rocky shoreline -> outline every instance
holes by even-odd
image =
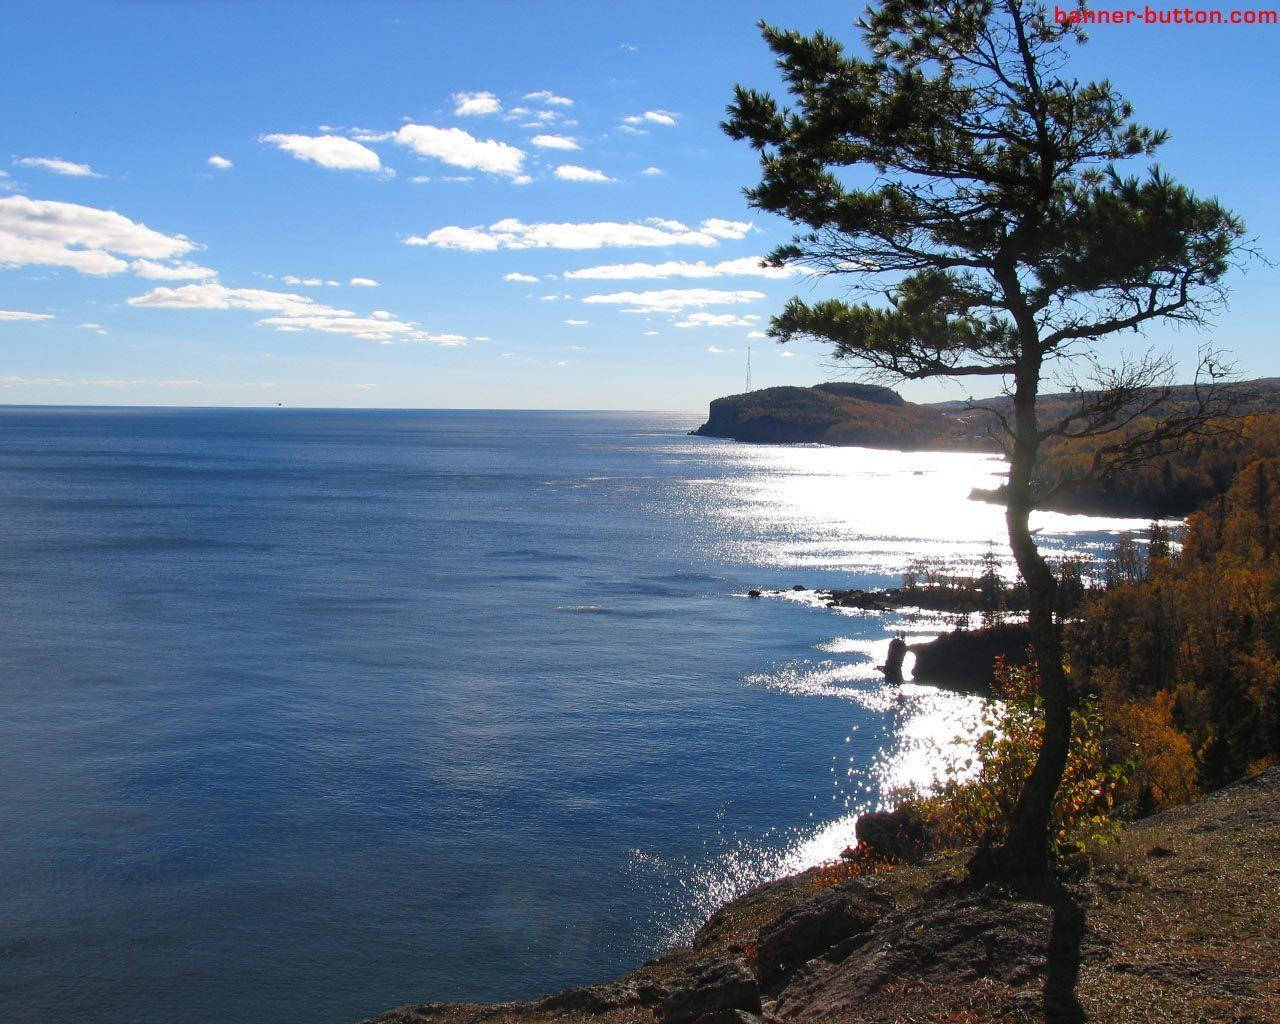
[[[898,637],[891,642],[887,664],[880,666],[889,682],[903,682],[902,668],[907,652],[915,656],[911,680],[960,693],[989,696],[993,679],[992,666],[998,656],[1013,663],[1024,659],[1031,635],[1021,621],[1006,621],[998,624],[972,629],[958,627],[929,641],[908,645]],[[946,586],[889,588],[881,590],[843,589],[809,591],[798,583],[789,593],[811,593],[827,607],[878,612],[920,611],[968,616],[981,611],[981,595],[971,588]],[[789,591],[750,590],[750,597],[784,597]],[[1013,607],[1004,609],[1017,614],[1025,607],[1016,591],[1011,593]]]
[[[1196,802],[1127,826],[1087,872],[1082,865],[1057,890],[1033,898],[991,885],[976,891],[962,879],[967,851],[932,852],[916,858],[867,853],[762,885],[715,912],[687,947],[671,950],[619,979],[525,1003],[409,1005],[384,1014],[365,1024],[797,1024],[976,1024],[991,1021],[1195,1022],[1217,1020],[1259,1024],[1280,1019],[1280,986],[1273,971],[1280,952],[1280,773],[1274,768]]]

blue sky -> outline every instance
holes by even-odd
[[[829,2],[399,2],[50,2],[5,4],[6,65],[0,101],[0,403],[702,409],[710,397],[741,390],[746,348],[753,347],[754,385],[809,384],[834,375],[822,349],[754,339],[790,294],[814,285],[757,273],[752,260],[789,234],[786,222],[748,210],[739,190],[755,181],[755,156],[716,128],[735,81],[775,89],[777,76],[754,23],[759,19],[807,30],[821,26],[852,42],[855,5]],[[1072,66],[1079,78],[1107,76],[1134,102],[1139,120],[1173,131],[1159,162],[1202,193],[1218,195],[1242,216],[1269,256],[1280,256],[1278,27],[1097,27]],[[1250,376],[1274,374],[1276,270],[1261,263],[1234,281],[1232,305],[1211,336]],[[1190,355],[1204,337],[1154,330],[1148,341]],[[930,382],[904,389],[918,400],[964,397],[965,391]]]

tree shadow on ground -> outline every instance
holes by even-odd
[[[1043,1007],[1045,1024],[1084,1024],[1086,1016],[1075,993],[1081,961],[1081,947],[1086,925],[1085,911],[1076,898],[1064,887],[1055,887],[1046,902],[1053,908],[1053,919],[1047,953],[1047,969],[1043,993]]]

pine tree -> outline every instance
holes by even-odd
[[[1197,389],[1191,408],[1161,416],[1176,367],[1168,355],[1153,353],[1108,364],[1099,343],[1157,320],[1204,323],[1224,299],[1223,275],[1247,250],[1242,222],[1213,199],[1201,199],[1155,167],[1142,178],[1121,176],[1115,162],[1151,156],[1167,135],[1133,123],[1130,106],[1107,81],[1083,83],[1063,75],[1070,43],[1084,40],[1077,28],[1054,23],[1040,4],[1026,0],[884,0],[857,23],[868,56],[852,56],[834,37],[761,26],[790,93],[790,108],[766,93],[738,86],[723,128],[759,151],[762,180],[745,193],[752,206],[792,219],[801,233],[769,255],[773,265],[798,264],[841,279],[849,298],[810,302],[793,298],[771,324],[776,340],[813,339],[890,382],[938,377],[1001,382],[1007,399],[987,405],[1010,461],[1005,517],[1011,548],[1028,590],[1029,620],[1045,711],[1043,743],[1003,846],[974,859],[976,877],[1046,879],[1052,867],[1048,822],[1068,752],[1072,698],[1054,618],[1056,582],[1027,524],[1031,509],[1062,490],[1169,451],[1204,424],[1214,388]],[[1092,387],[1072,386],[1080,401],[1053,422],[1041,423],[1036,398],[1048,373],[1082,366]],[[1043,481],[1036,470],[1043,446],[1082,440],[1094,442],[1093,461],[1075,477]],[[1196,381],[1210,385],[1223,374],[1218,355],[1204,352]]]

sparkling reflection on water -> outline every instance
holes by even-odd
[[[831,586],[827,576],[838,573],[840,586],[897,585],[901,571],[916,558],[940,560],[959,575],[977,575],[981,561],[993,551],[1006,578],[1016,577],[1001,507],[968,498],[974,488],[993,489],[1004,480],[1005,462],[996,456],[968,453],[917,453],[804,446],[734,446],[720,456],[743,472],[691,480],[706,520],[720,525],[717,555],[725,560],[822,576],[816,586]],[[904,787],[927,786],[937,778],[942,765],[960,762],[969,750],[981,707],[980,699],[913,683],[888,685],[880,671],[891,637],[902,634],[911,643],[926,641],[954,627],[957,617],[921,611],[881,612],[828,608],[813,589],[771,591],[765,597],[803,606],[829,619],[831,638],[812,644],[812,656],[766,667],[741,682],[794,696],[848,702],[861,713],[845,739],[847,750],[831,755],[829,792],[814,795],[813,825],[745,839],[719,838],[719,848],[694,863],[663,864],[636,850],[632,866],[638,875],[653,875],[677,894],[665,913],[668,943],[686,942],[710,912],[756,885],[835,859],[852,841],[857,815],[886,805],[886,795]],[[1117,535],[1146,525],[1130,519],[1037,512],[1032,518],[1042,548],[1052,557],[1102,558]],[[878,733],[878,740],[853,752],[859,729]],[[909,679],[913,657],[904,666]]]

